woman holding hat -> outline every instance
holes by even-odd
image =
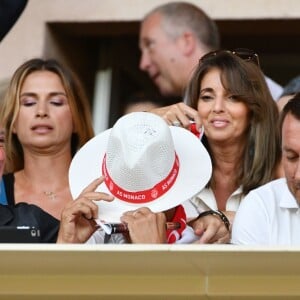
[[[177,122],[184,127],[189,127],[190,118],[197,113],[198,117],[194,118],[198,126],[204,130],[202,141],[209,153],[212,160],[213,169],[212,176],[205,189],[185,205],[188,216],[195,231],[199,236],[199,243],[223,243],[229,241],[232,223],[240,202],[249,191],[274,179],[279,165],[281,152],[278,128],[277,129],[278,111],[276,105],[268,89],[262,72],[260,68],[257,54],[250,50],[243,49],[232,51],[223,50],[211,52],[201,58],[194,72],[189,84],[187,94],[190,106],[182,103],[168,107],[164,116],[165,120],[170,124]]]

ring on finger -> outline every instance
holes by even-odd
[[[179,127],[181,126],[181,122],[177,120],[176,120],[172,122],[172,125],[178,127]]]

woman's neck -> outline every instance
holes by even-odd
[[[214,193],[219,210],[226,210],[227,200],[238,187],[239,183],[238,177],[240,173],[241,164],[244,156],[243,149],[242,145],[228,145],[227,147],[215,145],[210,145],[213,162],[213,171],[211,183],[211,187]]]
[[[24,169],[21,170],[15,173],[15,202],[25,202],[37,205],[58,219],[60,219],[61,212],[66,203],[72,200],[72,197],[70,191],[68,179],[68,172],[71,160],[71,155],[69,151],[68,153],[62,153],[54,155],[39,155],[30,153],[24,154]]]
[[[30,154],[24,155],[24,168],[22,171],[26,177],[35,182],[41,182],[45,181],[49,184],[49,178],[52,181],[61,181],[62,177],[69,173],[68,172],[72,157],[70,153],[61,153],[54,155],[42,155]]]
[[[241,163],[244,156],[244,147],[240,145],[229,145],[225,148],[224,145],[217,146],[219,145],[210,145],[212,160],[213,158],[214,170],[217,169],[221,171],[222,173],[227,174],[236,173],[236,170],[239,169]]]

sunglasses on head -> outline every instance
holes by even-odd
[[[256,53],[252,50],[244,48],[238,48],[231,51],[232,50],[219,50],[210,52],[206,54],[202,57],[200,58],[199,63],[201,63],[210,57],[216,56],[217,55],[221,53],[230,53],[237,56],[242,59],[246,61],[250,61],[254,63],[259,67],[260,67],[259,58],[257,53]]]

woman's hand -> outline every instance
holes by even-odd
[[[191,121],[191,120],[195,122],[197,131],[201,128],[202,124],[200,117],[197,110],[194,109],[182,102],[168,106],[156,108],[151,110],[150,112],[158,115],[164,119],[168,124],[168,125],[179,126],[189,129]]]
[[[224,223],[219,216],[213,215],[208,215],[200,218],[194,221],[190,221],[190,226],[192,226],[196,235],[200,237],[196,243],[206,244],[204,243],[213,244],[224,244],[230,242],[231,234],[231,226],[230,224],[229,232]],[[226,215],[232,225],[235,214],[235,212],[227,211],[222,213]]]
[[[90,237],[98,228],[98,226],[95,221],[98,217],[98,206],[93,202],[101,200],[107,201],[111,201],[115,198],[113,196],[105,193],[95,192],[96,188],[104,181],[104,177],[100,177],[99,179],[94,180],[91,184],[86,187],[75,201],[68,203],[62,211],[60,228],[58,235],[57,243],[83,243],[87,241]]]
[[[166,243],[166,217],[164,213],[153,213],[149,208],[143,207],[133,211],[125,212],[121,218],[122,222],[126,223],[129,231],[129,236],[132,243],[145,243],[152,244]]]

